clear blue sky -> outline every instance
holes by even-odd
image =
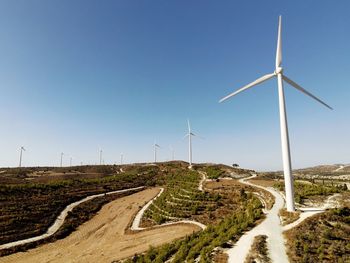
[[[23,165],[58,165],[61,151],[66,152],[65,164],[69,164],[69,156],[73,156],[73,163],[97,163],[99,148],[103,148],[105,163],[119,162],[120,152],[124,153],[126,162],[152,161],[153,157],[152,145],[155,139],[162,147],[159,152],[160,161],[172,158],[168,145],[173,145],[176,159],[187,159],[187,142],[182,140],[187,128],[186,118],[191,120],[194,131],[205,138],[194,140],[194,162],[207,162],[238,163],[242,166],[260,170],[282,169],[276,80],[271,80],[222,104],[217,103],[220,98],[260,76],[274,70],[278,14],[283,15],[283,63],[286,75],[334,107],[331,111],[286,85],[287,106],[293,164],[295,168],[325,163],[350,163],[350,110],[349,106],[350,96],[349,78],[350,66],[350,1],[342,1],[166,1],[162,0],[146,1],[121,0],[115,1],[55,1],[1,0],[0,5],[0,166],[17,166],[20,146],[27,148],[23,161]]]

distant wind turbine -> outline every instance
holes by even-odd
[[[161,148],[160,147],[155,141],[154,146],[154,163],[158,162],[157,161],[157,148]]]
[[[189,168],[192,168],[192,136],[194,136],[199,137],[196,134],[192,133],[191,126],[190,127],[190,122],[191,121],[187,120],[188,128],[188,132],[185,136],[185,138],[188,137],[188,148],[189,154],[188,152],[189,164]]]
[[[101,166],[102,164],[102,151],[103,153],[102,149],[100,149],[99,154],[99,162]]]
[[[24,147],[22,145],[20,149],[20,154],[19,167],[21,167],[22,163],[22,152],[25,151],[26,151]]]
[[[283,80],[298,90],[314,99],[328,108],[332,109],[331,107],[290,79],[283,74],[282,61],[282,55],[281,22],[282,18],[279,16],[278,34],[275,69],[273,73],[265,75],[261,77],[249,84],[243,87],[232,93],[220,100],[221,103],[229,98],[234,96],[241,92],[246,90],[265,81],[274,77],[277,77],[279,100],[280,125],[281,135],[282,153],[284,173],[286,201],[287,211],[295,211],[294,200],[294,192],[292,171],[289,140],[287,120],[285,101],[284,91],[283,84]]]
[[[60,167],[62,167],[62,162],[64,153],[62,152],[61,151],[60,162]]]
[[[72,165],[72,157],[70,157],[70,168]]]
[[[120,164],[123,165],[123,157],[124,157],[123,153],[121,153],[120,158]]]

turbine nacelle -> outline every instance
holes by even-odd
[[[275,75],[282,74],[283,72],[283,68],[281,67],[276,67],[276,70],[274,72]]]

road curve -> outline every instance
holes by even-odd
[[[142,230],[147,229],[145,228],[140,227],[140,225],[143,215],[148,208],[154,201],[156,199],[163,193],[164,189],[165,188],[160,188],[160,192],[152,199],[147,203],[141,209],[136,215],[131,226],[131,230],[135,231]]]
[[[244,263],[246,258],[253,243],[254,237],[258,235],[268,235],[267,243],[270,257],[272,262],[284,263],[288,263],[288,257],[286,251],[285,242],[284,238],[282,234],[283,230],[278,214],[280,209],[284,207],[284,199],[277,191],[272,188],[268,187],[259,186],[246,181],[247,180],[252,178],[256,176],[253,176],[245,179],[240,179],[239,181],[244,184],[263,189],[271,193],[275,198],[275,202],[271,210],[267,211],[266,216],[263,222],[258,225],[251,230],[247,232],[235,243],[234,247],[228,250],[227,253],[229,257],[228,262],[231,263]]]
[[[129,195],[119,198],[103,206],[101,210],[91,219],[81,225],[67,237],[51,243],[44,244],[28,251],[15,253],[11,255],[0,258],[1,263],[74,263],[97,263],[95,262],[108,263],[130,257],[136,254],[145,252],[151,246],[156,247],[171,242],[175,239],[184,237],[200,230],[198,226],[191,224],[180,224],[165,226],[139,231],[130,231],[130,223],[135,215],[145,203],[154,198],[159,192],[160,188],[149,188],[131,195]]]
[[[0,250],[5,249],[11,248],[20,245],[22,245],[34,242],[40,240],[44,239],[51,236],[56,233],[63,224],[68,214],[68,212],[70,212],[76,207],[80,204],[95,198],[113,194],[126,192],[135,190],[139,190],[144,188],[146,187],[143,186],[139,187],[113,191],[105,193],[92,195],[70,204],[64,208],[64,209],[56,219],[54,223],[48,228],[47,232],[41,235],[21,240],[8,243],[0,245]]]

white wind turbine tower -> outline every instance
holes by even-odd
[[[22,145],[20,149],[20,154],[19,167],[21,167],[22,163],[22,152],[25,151],[26,151],[24,147]]]
[[[282,19],[280,15],[279,18],[278,33],[275,70],[273,73],[265,75],[261,77],[249,84],[243,87],[232,93],[220,100],[220,102],[224,101],[229,98],[234,96],[241,92],[246,90],[265,81],[274,77],[277,77],[278,88],[279,102],[280,124],[281,135],[282,153],[283,164],[285,185],[285,190],[287,211],[295,211],[294,202],[294,192],[292,171],[289,140],[288,131],[286,110],[283,84],[283,80],[298,90],[314,99],[330,109],[332,109],[331,107],[316,97],[296,83],[287,77],[283,74],[282,61],[281,21]]]
[[[102,149],[100,149],[99,154],[99,164],[102,165],[102,151],[103,153]]]
[[[192,136],[198,136],[193,133],[192,132],[190,124],[190,122],[191,121],[187,120],[188,126],[188,132],[185,136],[185,138],[188,137],[189,141],[188,140],[189,145],[188,143],[189,159],[189,168],[192,168]]]
[[[120,158],[120,164],[123,165],[123,159],[124,155],[125,154],[121,153]]]
[[[157,148],[161,148],[160,147],[155,141],[154,146],[154,163],[158,162],[157,161]]]
[[[62,162],[64,153],[62,152],[61,151],[60,160],[60,167],[62,167]]]

